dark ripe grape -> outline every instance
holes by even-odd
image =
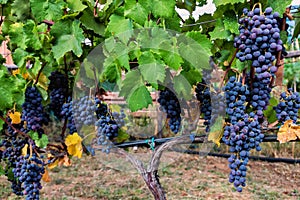
[[[270,7],[268,7],[266,8],[264,13],[266,14],[264,15],[270,15],[272,13],[273,9]]]
[[[167,113],[167,117],[169,126],[172,132],[177,133],[178,133],[179,129],[180,129],[181,117],[181,110],[180,105],[178,99],[174,93],[170,90],[167,87],[166,89],[161,91],[159,96],[158,101],[160,105],[162,110],[166,113]]]

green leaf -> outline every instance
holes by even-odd
[[[139,70],[137,69],[135,70],[133,70],[127,73],[124,80],[122,81],[121,90],[119,94],[119,96],[123,96],[127,99],[131,94],[135,90],[140,87],[144,85],[144,82],[141,75]]]
[[[122,129],[119,129],[118,131],[118,135],[116,139],[116,142],[119,143],[123,142],[129,139],[130,138],[129,134],[125,133],[127,132]]]
[[[263,115],[267,117],[269,123],[272,123],[276,121],[277,120],[276,113],[274,109],[274,106],[277,106],[278,102],[278,100],[276,100],[273,96],[270,100],[269,104],[266,110],[262,112],[265,114]]]
[[[161,17],[165,18],[172,17],[175,10],[175,7],[176,1],[172,0],[153,0],[152,3],[152,12],[155,18]]]
[[[26,44],[25,44],[23,28],[24,25],[21,23],[14,23],[9,26],[9,31],[10,43],[18,45],[20,48],[25,49],[26,49]]]
[[[280,34],[280,39],[282,40],[283,44],[286,44],[288,39],[287,36],[288,35],[287,31],[281,31]]]
[[[108,51],[106,60],[105,61],[104,66],[108,66],[118,61],[119,66],[123,67],[128,70],[130,70],[129,60],[128,49],[126,45],[120,42],[115,41],[114,38],[109,38],[105,40],[104,48]]]
[[[0,131],[4,130],[3,129],[3,126],[5,122],[1,120],[0,121]],[[0,177],[1,175],[1,164],[0,166]],[[1,143],[1,138],[0,141]]]
[[[174,84],[174,88],[176,92],[179,97],[183,97],[186,100],[190,100],[192,97],[192,87],[191,85],[185,77],[180,74],[176,76],[175,76],[173,80]]]
[[[41,148],[45,148],[49,142],[48,137],[46,134],[42,134],[42,137],[40,138],[41,139],[35,140],[36,145]]]
[[[135,1],[137,0],[126,0],[125,3],[125,9],[124,13],[125,17],[131,18],[133,20],[141,25],[145,25],[143,24],[147,21],[148,15],[148,13],[146,9],[138,2]]]
[[[131,20],[127,19],[126,19],[123,17],[114,14],[110,17],[110,21],[107,26],[106,31],[110,32],[112,36],[117,36],[123,43],[127,43],[132,35],[133,33],[133,28]]]
[[[112,83],[115,82],[117,82],[121,77],[120,78],[121,74],[120,69],[115,65],[117,64],[111,64],[110,66],[106,67],[104,72],[103,73],[104,77],[103,78],[108,81]]]
[[[186,78],[191,85],[194,85],[202,80],[202,77],[199,71],[194,69],[192,69],[188,71],[183,71],[185,70],[181,71],[181,73],[180,74]]]
[[[156,60],[156,59],[152,53],[148,51],[146,51],[138,58],[139,68],[144,80],[151,84],[157,85],[160,82],[164,82],[165,76],[165,64],[160,60]]]
[[[1,95],[0,102],[0,110],[3,110],[10,109],[13,107],[13,103],[16,101],[20,102],[23,98],[24,92],[25,81],[24,79],[20,79],[17,77],[10,76],[7,71],[6,67],[2,66],[1,65],[0,72],[0,97]]]
[[[244,3],[244,0],[213,0],[213,2],[216,6],[217,7],[222,6],[228,4],[243,3]]]
[[[1,164],[0,166],[0,176],[5,175],[5,170],[3,168]]]
[[[25,45],[28,47],[32,48],[36,50],[38,50],[42,48],[42,43],[40,42],[38,30],[34,21],[32,20],[27,20],[25,25],[23,27],[24,33],[25,38],[23,38],[25,41]]]
[[[283,14],[288,6],[291,5],[292,1],[293,0],[269,0],[267,4],[267,6],[269,6],[273,8],[273,11],[275,11],[279,13],[282,18],[282,16]]]
[[[75,55],[79,57],[80,57],[83,52],[82,49],[81,44],[85,38],[83,34],[83,30],[80,27],[80,23],[78,20],[74,20],[71,25],[70,29],[68,33],[59,37],[52,48],[52,51],[55,59],[57,60],[62,57],[64,56],[64,54],[70,51],[74,52]]]
[[[133,112],[140,110],[144,108],[147,108],[151,103],[152,105],[152,98],[149,91],[147,90],[146,86],[140,86],[132,91],[131,95],[127,98],[126,99],[127,104],[128,102],[129,109]]]
[[[91,30],[95,32],[95,33],[101,35],[99,36],[104,36],[105,28],[104,24],[96,21],[94,16],[91,10],[90,9],[86,9],[85,11],[84,9],[82,16],[80,18],[81,23],[82,21],[83,26],[89,30]]]
[[[230,36],[230,32],[227,30],[226,30],[222,19],[217,19],[215,27],[213,31],[208,34],[211,36],[211,40],[224,39],[228,39]]]
[[[187,37],[191,38],[200,44],[205,51],[206,51],[208,55],[212,55],[211,50],[213,45],[211,41],[207,38],[207,36],[198,31],[189,31],[191,32],[187,32],[186,35]]]
[[[230,32],[235,34],[239,34],[239,27],[238,22],[234,15],[232,16],[228,16],[224,17],[223,21],[225,29],[230,31]]]
[[[29,17],[30,13],[30,5],[29,0],[15,0],[11,5],[11,10],[12,14],[16,15],[18,19],[23,20],[24,20]]]
[[[168,50],[163,45],[162,47],[162,43],[165,43],[170,42],[170,37],[169,32],[161,28],[155,27],[147,29],[145,29],[141,30],[138,35],[137,41],[140,43],[141,49],[150,49],[153,51],[161,49]]]
[[[199,70],[200,69],[208,69],[210,68],[209,61],[209,54],[207,54],[206,50],[198,43],[193,40],[188,40],[188,42],[187,43],[181,42],[179,45],[179,51],[182,58],[186,61],[193,67]]]
[[[82,0],[67,0],[68,5],[68,9],[69,8],[74,11],[77,12],[83,11],[86,7],[87,9],[87,6],[82,4],[81,1]]]
[[[38,22],[40,22],[44,20],[51,20],[56,21],[60,19],[63,15],[64,14],[63,9],[64,8],[66,7],[66,3],[62,0],[30,0],[31,7],[32,13]]]
[[[27,133],[30,137],[33,141],[34,139],[34,141],[39,139],[38,133],[33,131],[29,131],[31,132]]]

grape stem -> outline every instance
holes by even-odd
[[[35,86],[37,84],[40,76],[43,70],[46,65],[46,63],[44,62],[41,67],[41,68],[38,73],[34,84]]]

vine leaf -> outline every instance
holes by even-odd
[[[25,19],[30,15],[30,7],[29,0],[15,0],[11,5],[11,10],[12,14],[16,15],[18,19],[24,20]]]
[[[82,42],[85,38],[83,34],[83,30],[80,27],[80,23],[77,19],[72,22],[66,22],[62,21],[58,22],[53,25],[53,31],[54,35],[61,34],[55,43],[56,44],[52,47],[52,51],[55,59],[57,60],[65,55],[66,52],[73,51],[75,55],[79,57],[82,53],[83,51],[81,45]],[[70,24],[70,28],[66,28],[63,26]],[[61,31],[62,33],[58,33],[57,31]]]
[[[210,127],[210,132],[208,137],[208,141],[212,141],[213,142],[219,147],[220,147],[220,140],[222,139],[223,135],[223,133],[225,121],[223,117],[219,116],[216,120],[214,124]]]
[[[82,16],[81,15],[80,20],[83,26],[89,30],[91,30],[95,32],[95,33],[101,35],[99,36],[104,36],[105,28],[105,27],[102,23],[98,23],[95,19],[91,10],[87,9],[85,11],[84,9]]]
[[[135,1],[137,0],[126,0],[125,3],[125,8],[124,13],[125,17],[129,17],[130,18],[141,25],[145,25],[144,24],[147,20],[148,14],[147,10],[138,2]]]
[[[178,70],[183,62],[183,60],[179,54],[179,49],[177,45],[176,38],[172,38],[173,42],[171,45],[169,41],[165,41],[160,45],[161,47],[161,53],[160,53],[162,58],[169,67],[175,70]]]
[[[50,177],[49,172],[46,168],[45,171],[42,177],[42,180],[45,182],[51,182],[51,178]]]
[[[152,11],[153,15],[157,18],[160,17],[169,18],[167,17],[172,17],[174,12],[174,8],[176,3],[176,1],[172,0],[162,0],[164,1],[158,0],[153,0],[152,3]]]
[[[217,19],[214,30],[208,34],[211,36],[211,40],[224,39],[228,39],[230,37],[230,33],[227,29],[226,31],[223,21],[223,19]]]
[[[35,143],[36,145],[37,146],[41,148],[45,148],[48,144],[49,143],[48,136],[46,134],[42,134],[41,138],[37,132],[32,131],[31,130],[28,134]]]
[[[222,6],[228,4],[242,3],[245,1],[243,0],[213,0],[213,2],[216,6],[217,7]]]
[[[87,6],[86,6],[83,4],[82,4],[80,0],[67,0],[68,5],[68,9],[69,8],[74,11],[77,12],[83,11],[86,7],[87,8]]]
[[[132,112],[140,110],[148,107],[148,105],[152,104],[152,99],[150,93],[146,87],[146,86],[143,85],[133,91],[130,96],[126,100],[129,106],[129,108]]]
[[[293,123],[293,120],[287,120],[280,128],[278,132],[277,139],[280,143],[284,143],[294,140],[296,140],[298,136],[299,140],[300,138],[300,126],[297,125]]]
[[[191,93],[192,87],[188,81],[183,75],[179,74],[180,75],[175,76],[173,80],[174,82],[174,88],[176,92],[179,97],[183,97],[186,100],[190,100],[192,97],[192,91]]]
[[[30,0],[30,2],[32,13],[38,22],[40,22],[44,20],[51,20],[55,21],[60,19],[63,15],[63,8],[67,7],[66,6],[66,3],[62,0]]]
[[[83,148],[82,147],[82,138],[77,134],[79,133],[75,133],[71,135],[66,136],[65,143],[67,147],[68,153],[73,156],[80,158],[82,157]]]
[[[179,51],[182,58],[186,61],[190,63],[191,66],[199,70],[205,68],[203,69],[208,69],[210,68],[209,61],[209,54],[201,47],[203,46],[194,41],[188,41],[188,43],[187,44],[182,42],[179,45]]]
[[[199,43],[204,50],[205,50],[208,55],[212,55],[211,50],[213,46],[212,42],[207,38],[207,36],[198,31],[191,31],[186,33],[186,36],[194,40]]]
[[[21,122],[21,113],[19,112],[13,112],[15,113],[10,113],[9,116],[11,118],[12,122],[12,124],[20,124]]]
[[[165,76],[165,65],[162,60],[156,60],[154,56],[151,52],[147,51],[146,51],[138,58],[139,68],[144,80],[151,84],[158,85],[158,82],[164,82]]]
[[[138,69],[130,71],[126,74],[125,78],[122,83],[121,88],[121,92],[120,90],[119,96],[124,96],[128,104],[131,111],[135,111],[139,110],[143,108],[147,108],[149,104],[152,104],[152,99],[150,93],[144,84],[144,81],[140,72]]]
[[[291,4],[292,0],[276,0],[272,1],[267,1],[267,6],[268,6],[272,7],[274,11],[277,11],[282,17],[282,15],[285,11],[287,6],[288,7]]]
[[[133,26],[131,20],[127,19],[126,19],[123,17],[114,14],[110,17],[110,21],[107,26],[106,31],[110,32],[113,36],[117,36],[122,42],[126,44],[131,36],[133,32]]]

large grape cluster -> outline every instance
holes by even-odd
[[[167,88],[163,89],[165,90],[160,91],[158,101],[160,105],[161,110],[167,114],[168,124],[172,132],[177,133],[179,132],[181,121],[181,110],[179,101],[175,94],[170,90]]]
[[[13,169],[14,177],[16,177],[23,190],[21,194],[26,195],[26,199],[30,200],[33,199],[39,199],[39,190],[43,188],[42,187],[41,183],[42,175],[45,171],[43,161],[39,159],[35,153],[33,153],[30,158],[29,153],[25,156],[21,156],[16,159],[16,165]]]
[[[273,11],[271,7],[267,7],[263,14],[259,8],[255,8],[253,11],[249,11],[245,8],[243,11],[244,16],[238,20],[240,25],[239,30],[240,34],[234,40],[234,46],[240,50],[235,56],[242,62],[247,61],[251,61],[255,71],[255,77],[252,77],[252,85],[253,91],[251,91],[253,97],[251,101],[253,109],[259,111],[259,115],[269,104],[271,88],[270,87],[271,80],[278,68],[274,64],[277,53],[283,49],[282,42],[280,38],[279,19],[279,13]]]
[[[47,119],[45,114],[43,110],[42,100],[42,96],[41,95],[38,91],[36,87],[32,86],[33,87],[28,87],[26,88],[25,97],[25,101],[22,106],[23,110],[22,111],[22,121],[26,121],[27,127],[28,130],[39,131],[42,129],[42,125],[47,123]]]
[[[50,104],[49,106],[50,108],[53,112],[56,117],[60,119],[61,117],[60,112],[61,114],[62,108],[62,107],[66,99],[68,91],[68,81],[65,75],[57,71],[53,71],[49,77],[50,83],[48,88],[50,92]]]
[[[277,118],[280,123],[283,123],[288,120],[293,120],[294,124],[295,123],[297,122],[298,114],[300,107],[300,96],[298,92],[293,92],[292,88],[288,89],[288,92],[285,92],[281,93],[280,98],[280,100],[277,106],[273,108],[275,109]]]
[[[261,149],[260,144],[264,136],[261,132],[261,128],[258,120],[258,116],[253,112],[249,114],[246,113],[246,105],[247,99],[250,93],[247,86],[243,85],[240,81],[237,81],[235,77],[230,77],[225,87],[226,101],[227,106],[226,111],[228,118],[228,123],[225,127],[224,132],[222,139],[224,143],[230,147],[229,151],[233,154],[231,156],[228,160],[231,171],[229,177],[229,182],[233,183],[237,190],[237,191],[241,192],[243,187],[246,185],[246,168],[250,154],[250,150],[254,148],[258,151],[262,150]]]

